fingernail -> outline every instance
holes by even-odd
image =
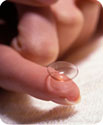
[[[74,105],[80,103],[81,99],[81,97],[79,97],[77,101],[73,102],[70,101],[66,98],[55,98],[57,99],[53,98],[52,100],[53,102],[64,105]]]
[[[79,100],[74,101],[70,101],[66,98],[65,97],[65,102],[69,105],[74,105],[80,103],[81,99],[81,95],[78,99]]]
[[[52,95],[58,96],[60,98],[64,99],[65,103],[70,104],[76,104],[80,102],[80,93],[79,89],[76,84],[72,81],[66,82],[59,82],[55,80],[50,77],[49,76],[47,83],[47,88],[50,93],[52,93]]]

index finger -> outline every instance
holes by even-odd
[[[76,84],[72,81],[68,82],[62,82],[60,85],[60,82],[52,80],[51,77],[47,76],[49,75],[47,71],[46,67],[41,66],[23,58],[15,51],[11,48],[3,45],[0,45],[0,86],[5,89],[22,93],[26,93],[31,95],[37,98],[45,100],[50,100],[60,104],[68,104],[65,102],[65,98],[70,102],[76,104],[80,97],[80,93],[79,89]]]

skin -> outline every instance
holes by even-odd
[[[19,17],[18,30],[18,35],[10,41],[11,43],[11,47],[6,45],[0,44],[0,86],[7,90],[14,91],[22,93],[26,93],[43,100],[51,100],[57,103],[66,105],[68,104],[65,98],[70,102],[76,103],[80,98],[80,92],[78,86],[72,80],[68,82],[63,82],[59,84],[59,81],[55,81],[51,79],[48,75],[47,69],[48,68],[44,67],[53,62],[59,57],[63,57],[67,50],[73,48],[78,47],[85,43],[84,40],[88,41],[97,29],[97,25],[99,21],[100,13],[102,10],[100,4],[94,0],[57,0],[59,1],[53,0],[14,0],[8,0],[15,3],[18,13]],[[103,14],[101,14],[101,22],[103,18]]]

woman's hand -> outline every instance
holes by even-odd
[[[62,84],[58,84],[58,82],[47,80],[48,76],[47,69],[45,66],[56,60],[59,57],[63,56],[69,48],[75,46],[79,46],[89,39],[95,31],[98,23],[100,12],[101,7],[99,3],[91,0],[57,0],[59,1],[53,0],[28,0],[30,1],[24,0],[8,0],[15,3],[18,13],[19,18],[18,27],[18,35],[12,39],[11,43],[11,47],[1,44],[0,47],[0,86],[5,89],[14,91],[19,92],[27,93],[31,95],[40,99],[47,100],[51,100],[58,103],[63,104],[67,104],[65,97],[71,102],[76,102],[79,100],[80,96],[79,88],[77,86],[73,81],[69,82],[63,82]],[[54,5],[50,3],[56,2]]]

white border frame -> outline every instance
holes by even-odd
[[[0,7],[1,5],[1,4],[6,0],[0,0]]]
[[[103,0],[96,0],[101,3],[102,7],[103,5]]]
[[[103,125],[103,118],[100,122],[95,124],[96,125]],[[1,119],[0,120],[0,125],[6,125]],[[102,4],[103,7],[103,0],[96,0]],[[0,7],[1,5],[1,4],[6,0],[0,0]]]
[[[0,125],[8,125],[6,124],[5,124],[0,118]]]
[[[103,117],[102,119],[99,123],[93,124],[96,125],[103,125]],[[8,124],[4,123],[0,118],[0,125],[6,125]],[[10,125],[9,123],[8,125]]]

